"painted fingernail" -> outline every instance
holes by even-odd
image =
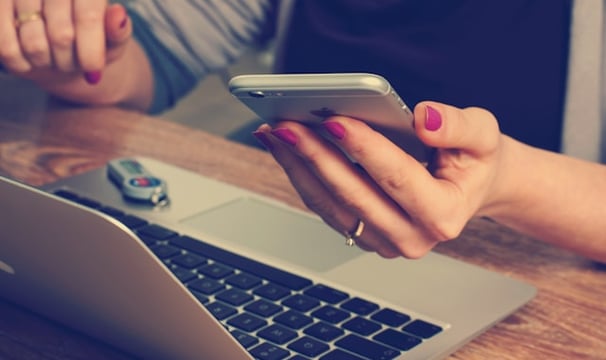
[[[128,16],[127,16],[120,22],[119,27],[120,29],[124,29],[126,26],[128,22]]]
[[[328,122],[323,122],[322,125],[326,130],[329,134],[330,134],[335,138],[341,140],[344,138],[345,134],[345,127],[341,124],[337,122],[333,121],[326,121]]]
[[[430,131],[437,131],[442,125],[442,121],[441,114],[435,109],[430,106],[426,106],[426,113],[425,128]]]
[[[273,146],[270,140],[265,132],[261,131],[256,131],[252,133],[255,138],[267,149],[271,151],[272,149],[273,151]]]
[[[297,144],[298,140],[298,138],[295,133],[293,133],[290,129],[284,128],[279,128],[271,131],[272,134],[285,143],[286,143],[293,146]]]
[[[86,72],[84,73],[84,77],[87,83],[94,85],[100,82],[102,74],[102,72],[100,71],[96,71],[92,72]]]

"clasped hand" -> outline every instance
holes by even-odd
[[[124,6],[118,4],[108,5],[107,0],[2,0],[0,4],[0,62],[7,71],[20,76],[35,80],[45,79],[49,81],[62,79],[68,75],[83,75],[88,82],[93,84],[99,81],[105,65],[121,55],[125,42],[131,37],[132,29]]]

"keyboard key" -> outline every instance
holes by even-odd
[[[213,278],[216,279],[220,279],[232,274],[233,274],[234,270],[233,268],[219,263],[214,263],[205,265],[198,268],[198,272]]]
[[[330,287],[318,284],[304,291],[305,295],[311,296],[323,301],[331,304],[335,304],[340,302],[348,298],[348,294]]]
[[[169,267],[173,274],[183,283],[185,283],[193,279],[197,278],[197,275],[191,271],[187,269],[185,269],[175,265],[172,265]]]
[[[202,294],[196,291],[191,291],[190,289],[190,291],[194,297],[196,297],[200,303],[204,305],[208,303],[209,302],[209,298]]]
[[[275,317],[274,321],[289,327],[293,329],[300,329],[309,324],[313,322],[312,318],[301,313],[297,312],[293,310],[289,310]]]
[[[206,263],[207,259],[203,257],[196,254],[186,253],[172,259],[171,260],[172,263],[188,269],[192,269]]]
[[[328,322],[334,324],[336,324],[350,317],[350,313],[331,306],[326,305],[319,309],[312,312],[312,316]]]
[[[107,206],[103,206],[98,209],[98,210],[112,217],[116,218],[122,216],[126,215],[125,214],[124,212],[118,209],[111,207]]]
[[[351,354],[339,349],[336,349],[321,357],[320,360],[365,360],[362,358]]]
[[[349,330],[356,333],[360,335],[367,336],[371,334],[376,332],[382,328],[378,323],[371,321],[361,317],[356,317],[340,325],[345,329]]]
[[[380,307],[376,304],[357,297],[356,297],[348,300],[342,304],[341,303],[341,308],[348,310],[360,315],[367,315],[377,310]]]
[[[170,245],[160,244],[155,244],[157,245],[152,245],[150,246],[150,250],[159,258],[164,260],[172,257],[177,255],[181,253],[181,250],[178,248]]]
[[[296,354],[294,355],[293,356],[288,358],[288,360],[309,360],[309,358],[301,356],[301,355]]]
[[[253,288],[261,284],[262,282],[261,278],[250,274],[244,273],[240,273],[231,276],[226,279],[226,283],[244,290],[248,290]]]
[[[254,298],[253,296],[241,290],[235,288],[231,288],[220,293],[216,295],[216,298],[229,304],[235,306],[240,306],[253,300]]]
[[[198,291],[206,295],[211,295],[219,291],[224,289],[226,286],[222,284],[215,280],[208,278],[200,278],[202,279],[195,280],[187,284],[190,289]]]
[[[396,350],[367,339],[361,337],[357,335],[350,334],[336,342],[335,345],[359,355],[365,357],[375,360],[384,360],[393,359],[400,355],[400,352]]]
[[[84,206],[88,207],[92,209],[98,209],[101,207],[101,203],[100,203],[97,201],[89,198],[81,197],[74,200],[74,201]]]
[[[248,305],[244,309],[262,317],[269,317],[281,311],[282,311],[282,307],[278,305],[263,299],[260,299]]]
[[[381,342],[398,349],[403,351],[407,351],[416,346],[422,342],[422,340],[418,338],[408,334],[391,329],[387,329],[373,337],[373,339]]]
[[[321,340],[328,342],[333,340],[341,336],[345,333],[343,330],[324,322],[318,322],[306,328],[304,331],[305,334],[309,335]]]
[[[255,345],[259,342],[259,339],[243,332],[239,330],[235,330],[231,331],[232,336],[245,348],[249,348]]]
[[[59,189],[54,191],[54,194],[67,200],[69,200],[75,202],[79,199],[79,196],[75,193],[68,190],[63,189]]]
[[[258,317],[248,313],[242,313],[227,321],[227,325],[228,324],[242,330],[249,332],[255,331],[262,327],[267,326],[267,321],[264,320]]]
[[[327,344],[306,336],[295,341],[288,345],[288,348],[295,351],[307,356],[311,357],[315,357],[329,350],[329,346]]]
[[[196,239],[186,236],[182,236],[170,240],[175,245],[194,252],[206,257],[211,258],[222,263],[266,279],[286,287],[292,290],[301,290],[311,285],[311,280],[302,277],[258,262],[253,260],[224,250]]]
[[[148,224],[149,223],[145,220],[136,216],[129,214],[125,214],[127,215],[115,217],[117,220],[129,228],[133,230],[137,229]]]
[[[254,290],[254,294],[265,298],[274,301],[279,300],[291,294],[290,290],[286,288],[276,284],[268,283]]]
[[[382,309],[376,313],[371,316],[371,319],[382,323],[386,325],[394,327],[398,327],[411,320],[410,316],[394,310],[390,309]]]
[[[216,301],[205,306],[213,316],[219,320],[223,320],[237,313],[236,309],[226,304]]]
[[[438,326],[422,320],[415,320],[405,326],[402,330],[414,335],[418,336],[424,339],[427,339],[442,331],[442,328]]]
[[[160,241],[155,238],[148,236],[139,234],[137,235],[140,240],[149,247],[160,243]],[[167,244],[163,244],[161,245],[165,245]]]
[[[314,298],[305,295],[299,294],[295,294],[284,300],[282,304],[300,312],[306,312],[320,305],[320,301]]]
[[[273,324],[263,329],[256,334],[263,338],[279,345],[284,344],[298,336],[296,332],[281,325]]]
[[[280,360],[285,358],[290,355],[290,352],[277,346],[268,343],[264,343],[256,347],[249,352],[258,359],[261,360]]]
[[[151,224],[138,229],[137,234],[140,234],[144,236],[148,236],[154,238],[158,240],[167,240],[173,237],[177,236],[177,233],[171,230],[156,224]]]

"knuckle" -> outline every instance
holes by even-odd
[[[70,49],[75,41],[75,33],[74,29],[70,26],[61,26],[60,28],[49,30],[49,40],[52,46],[61,49]]]
[[[29,56],[35,57],[39,57],[43,55],[47,52],[48,48],[46,41],[38,37],[33,37],[28,39],[24,39],[22,47],[25,53]]]
[[[421,246],[419,243],[399,243],[397,248],[400,253],[400,255],[408,259],[420,259],[430,251],[430,247],[426,246]]]
[[[347,144],[347,153],[354,159],[363,159],[368,157],[368,147],[363,144],[364,143],[356,142],[352,142]]]
[[[92,25],[100,23],[103,21],[103,12],[95,9],[87,9],[89,10],[79,11],[76,17],[76,22],[80,25]]]
[[[377,181],[381,187],[387,190],[400,191],[406,188],[406,184],[408,183],[408,177],[407,173],[403,168],[397,167],[392,171],[388,172],[377,178]]]
[[[464,226],[457,221],[435,221],[431,223],[425,225],[430,238],[438,242],[442,242],[454,239],[460,236]]]

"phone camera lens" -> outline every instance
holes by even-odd
[[[262,91],[249,91],[248,95],[249,94],[252,97],[258,98],[262,98],[266,96],[265,95]]]

